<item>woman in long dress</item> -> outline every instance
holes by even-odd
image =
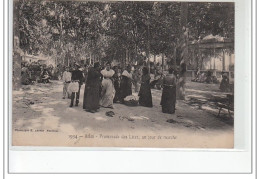
[[[101,73],[103,76],[102,85],[101,98],[100,102],[100,106],[107,108],[113,108],[113,101],[115,94],[115,89],[113,84],[113,80],[112,78],[115,73],[114,70],[111,69],[111,64],[108,62],[105,69],[101,71]]]
[[[150,83],[150,78],[151,80],[149,73],[148,74],[148,70],[145,66],[142,71],[143,73],[142,77],[141,78],[141,85],[139,95],[139,104],[142,106],[148,107],[152,107],[153,106],[152,99]]]
[[[94,68],[92,67],[89,69],[86,81],[84,94],[83,105],[83,109],[84,109],[89,112],[96,113],[99,108],[100,93],[101,79],[100,66],[98,62],[94,64]]]
[[[118,66],[114,66],[113,69],[115,72],[114,76],[113,74],[114,84],[115,92],[115,96],[113,100],[114,103],[118,102],[119,100],[120,102],[120,76],[121,76],[119,72]]]
[[[122,76],[120,87],[121,95],[121,102],[124,103],[124,98],[130,95],[132,95],[132,80],[131,67],[132,66],[128,65],[126,70],[123,71]]]
[[[140,90],[140,86],[142,73],[140,67],[138,66],[136,66],[134,71],[133,74],[133,79],[135,91],[137,94]]]
[[[169,74],[166,75],[163,79],[163,90],[161,100],[162,111],[163,113],[167,113],[171,114],[175,113],[176,95],[176,78],[174,74],[173,73],[173,69],[171,68],[169,68]]]

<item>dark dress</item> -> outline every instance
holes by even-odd
[[[21,73],[21,83],[24,85],[29,85],[30,83],[30,78],[29,71],[27,67],[23,67]]]
[[[83,105],[83,109],[90,110],[95,110],[99,109],[100,94],[101,78],[101,73],[97,70],[93,68],[90,68],[88,72],[87,78],[86,81],[85,89],[84,94]]]
[[[229,78],[226,76],[224,74],[220,84],[220,90],[225,92],[226,91],[230,90],[229,89]]]
[[[121,99],[122,103],[124,99],[124,98],[130,95],[132,95],[132,84],[131,79],[125,76],[122,76],[120,87]]]
[[[163,90],[161,100],[162,111],[163,113],[167,113],[171,114],[175,113],[176,95],[176,78],[173,74],[169,74],[165,76],[163,80]]]
[[[148,73],[147,75],[143,75],[141,78],[141,85],[139,93],[139,104],[142,106],[149,107],[153,107],[151,91],[150,82],[150,77]]]
[[[115,92],[115,96],[113,100],[114,104],[115,103],[120,100],[120,78],[118,74],[119,73],[115,73],[113,77]]]

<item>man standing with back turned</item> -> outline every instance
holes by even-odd
[[[79,70],[79,66],[80,68],[79,64],[75,63],[75,70],[72,71],[72,76],[71,78],[72,82],[77,82],[79,85],[78,92],[72,93],[71,98],[71,102],[70,107],[74,106],[73,105],[75,96],[76,96],[76,101],[75,106],[78,106],[80,93],[80,89],[83,81],[83,72]]]

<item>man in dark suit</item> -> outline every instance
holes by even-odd
[[[79,69],[80,65],[79,67],[79,64],[75,63],[75,68],[72,72],[72,76],[71,79],[72,82],[78,82],[79,86],[79,88],[78,92],[74,93],[72,93],[71,98],[71,102],[70,107],[74,106],[73,105],[75,96],[76,96],[76,101],[75,106],[78,106],[79,102],[79,99],[81,86],[83,82],[83,72],[80,70]]]

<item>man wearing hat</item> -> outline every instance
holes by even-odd
[[[80,65],[77,63],[75,63],[75,70],[72,71],[72,75],[71,80],[73,83],[78,83],[79,87],[78,85],[78,92],[73,92],[71,96],[71,102],[70,107],[72,107],[74,103],[74,99],[76,95],[76,101],[75,106],[78,106],[80,93],[80,89],[83,82],[83,72],[79,70]]]

